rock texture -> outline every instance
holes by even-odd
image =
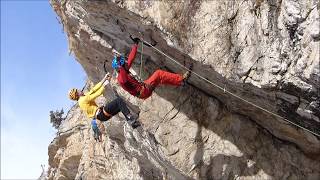
[[[148,42],[156,41],[158,48],[185,65],[194,64],[194,71],[231,92],[315,132],[320,134],[319,55],[320,38],[319,21],[319,2],[314,0],[301,1],[291,0],[197,1],[134,1],[130,0],[116,1],[86,1],[50,0],[52,6],[59,16],[69,41],[69,48],[83,67],[91,81],[96,82],[104,75],[103,63],[106,59],[109,63],[107,69],[111,71],[110,63],[113,48],[122,53],[128,53],[131,43],[128,34],[140,35]],[[134,130],[125,124],[122,117],[116,117],[106,124],[106,133],[103,143],[94,142],[88,121],[76,106],[71,110],[67,119],[60,129],[60,133],[49,146],[49,179],[320,179],[319,161],[320,147],[319,137],[285,122],[280,118],[265,112],[209,84],[195,76],[191,76],[188,86],[179,88],[163,87],[156,90],[152,97],[144,101],[135,98],[118,88],[118,92],[128,101],[140,108],[140,119],[144,129]],[[144,47],[142,76],[143,80],[156,69],[160,68],[183,73],[183,69],[151,48]],[[140,61],[138,56],[133,68],[139,74]],[[107,91],[102,102],[113,98],[111,91]]]

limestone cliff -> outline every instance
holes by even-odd
[[[320,3],[315,0],[298,1],[294,0],[191,1],[148,1],[117,0],[111,1],[69,0],[50,0],[51,5],[59,16],[68,38],[70,50],[83,67],[92,82],[97,82],[104,75],[103,64],[107,59],[107,70],[111,71],[110,63],[113,49],[125,54],[130,50],[131,41],[128,34],[139,35],[149,42],[157,42],[156,47],[186,66],[193,63],[195,72],[233,93],[255,104],[279,115],[301,126],[311,130],[314,134],[289,124],[282,119],[237,98],[210,84],[196,76],[192,75],[187,86],[178,88],[168,87],[158,88],[149,100],[142,101],[129,95],[119,87],[117,92],[129,102],[140,108],[140,119],[144,129],[132,130],[119,115],[106,124],[107,128],[103,143],[94,143],[88,120],[76,106],[71,109],[66,120],[60,128],[59,134],[49,146],[49,179],[285,179],[320,179],[319,167],[320,141],[316,134],[320,134],[319,56],[320,42],[319,15]],[[142,79],[146,78],[156,69],[160,68],[175,72],[184,72],[179,66],[150,47],[143,47],[143,67]],[[110,100],[114,95],[107,90],[100,103]],[[140,61],[138,57],[133,68],[139,74]]]

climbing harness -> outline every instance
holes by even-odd
[[[224,87],[222,87],[218,85],[204,77],[193,71],[188,69],[188,68],[183,65],[176,60],[166,54],[157,48],[153,45],[145,41],[143,41],[143,43],[150,47],[151,47],[158,52],[168,58],[175,63],[184,69],[185,69],[191,72],[191,74],[193,74],[210,84],[221,90],[225,93],[227,93],[249,104],[261,110],[279,118],[286,122],[291,124],[302,129],[311,133],[316,136],[320,137],[320,134],[319,134],[308,129],[287,119],[279,115],[251,102],[231,92]]]

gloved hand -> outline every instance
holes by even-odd
[[[105,86],[110,83],[111,79],[111,75],[108,71],[102,80],[103,85]]]
[[[110,82],[111,81],[107,80],[103,83],[103,86],[105,86],[109,84]]]
[[[140,39],[136,37],[134,38],[130,35],[131,40],[136,44],[138,44],[141,40]]]

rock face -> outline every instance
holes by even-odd
[[[319,167],[320,141],[316,134],[320,133],[319,57],[320,43],[319,15],[320,3],[314,0],[301,1],[289,0],[205,1],[134,1],[130,0],[116,1],[84,1],[51,0],[50,3],[60,18],[69,41],[69,48],[83,67],[92,82],[98,82],[104,74],[103,63],[107,60],[107,69],[111,71],[110,63],[113,49],[125,54],[130,50],[131,41],[128,34],[140,35],[148,42],[157,42],[156,47],[186,66],[192,63],[196,73],[223,88],[219,89],[193,74],[186,87],[159,87],[150,98],[143,101],[129,95],[113,83],[122,97],[139,108],[143,129],[133,130],[125,123],[121,115],[106,123],[106,134],[102,143],[94,143],[89,121],[76,106],[71,109],[65,122],[60,128],[59,134],[49,146],[49,179],[247,179],[320,179]],[[138,74],[142,70],[140,79],[145,79],[158,68],[181,73],[185,70],[152,48],[143,46],[143,68],[140,69],[140,57],[137,56],[133,69]],[[292,125],[277,116],[257,108],[261,107],[312,131],[314,134]],[[104,98],[99,100],[102,104],[115,96],[107,90]],[[258,106],[253,106],[227,92],[229,92]]]

